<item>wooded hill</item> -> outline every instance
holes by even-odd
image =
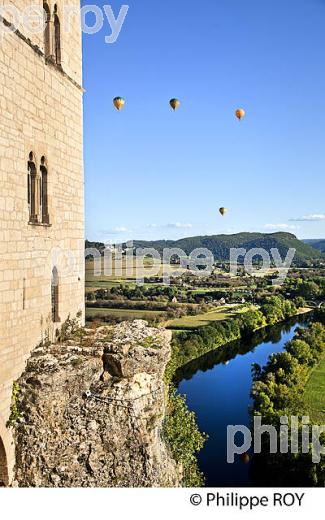
[[[237,234],[189,237],[176,240],[161,240],[153,241],[137,240],[133,241],[133,246],[135,250],[141,248],[153,248],[161,254],[165,248],[177,248],[182,250],[188,255],[194,250],[198,248],[206,248],[212,252],[216,261],[221,261],[228,262],[230,258],[230,249],[235,248],[243,248],[248,251],[254,248],[262,248],[270,253],[272,248],[277,248],[283,260],[286,256],[290,248],[296,249],[294,261],[294,265],[302,265],[313,260],[321,259],[325,259],[325,255],[322,251],[321,246],[321,242],[323,242],[325,252],[325,241],[314,241],[311,245],[310,241],[301,241],[293,234],[284,232],[270,233],[254,233],[245,232]],[[102,254],[105,248],[105,243],[93,242],[86,240],[86,248],[97,248]],[[127,244],[122,244],[125,250]]]
[[[296,254],[294,260],[294,264],[303,264],[309,261],[324,257],[322,253],[310,245],[298,240],[296,236],[290,233],[280,232],[268,234],[262,233],[252,233],[244,232],[239,234],[227,235],[199,236],[180,239],[175,241],[169,240],[147,241],[137,240],[133,242],[134,248],[153,248],[157,250],[161,253],[166,248],[181,248],[188,256],[194,249],[201,248],[207,248],[212,252],[216,261],[229,261],[231,248],[245,248],[247,251],[253,248],[262,248],[270,253],[272,248],[278,249],[280,254],[283,259],[285,258],[289,249],[292,248],[296,249]]]

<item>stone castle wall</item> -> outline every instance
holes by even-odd
[[[56,65],[53,60],[44,56],[44,34],[30,34],[21,27],[16,32],[2,34],[0,48],[0,469],[3,482],[5,461],[11,476],[14,460],[13,444],[6,425],[9,416],[13,381],[18,378],[32,349],[48,334],[53,337],[55,330],[69,315],[74,316],[80,311],[83,322],[84,310],[84,211],[83,188],[83,154],[81,64],[81,39],[80,22],[77,17],[72,17],[71,33],[65,34],[61,18],[61,66]],[[32,151],[37,172],[40,168],[41,157],[45,156],[48,175],[48,192],[49,224],[29,223],[30,217],[27,196],[27,167],[30,153]],[[51,280],[53,267],[57,268],[59,280],[58,292],[59,300],[58,313],[61,323],[53,323],[51,301]],[[10,3],[23,10],[27,5],[44,4],[39,0],[15,0]],[[63,11],[63,0],[56,0],[58,15]],[[67,0],[67,4],[80,7],[79,0]],[[0,7],[9,4],[4,0],[0,0]],[[54,2],[48,2],[51,12],[54,8]],[[0,26],[6,22],[0,18]],[[36,190],[37,199],[41,194]]]

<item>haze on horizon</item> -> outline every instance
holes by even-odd
[[[325,161],[324,152],[325,119],[323,113],[325,85],[325,71],[323,65],[325,2],[318,0],[207,0],[203,3],[190,0],[155,2],[129,0],[129,11],[117,42],[111,45],[105,43],[107,25],[96,35],[84,35],[85,136],[85,159],[87,239],[116,242],[132,239],[177,239],[182,237],[251,231],[267,232],[288,231],[301,238],[325,238],[324,179]],[[126,98],[125,108],[119,113],[113,108],[112,99],[119,95]],[[181,108],[174,114],[167,103],[172,96],[181,99]],[[239,123],[233,113],[240,106],[248,111],[245,120]],[[115,0],[110,2],[116,17],[123,2]],[[230,211],[224,219],[218,213],[219,206],[226,206]],[[96,4],[101,7],[108,2],[97,0]]]

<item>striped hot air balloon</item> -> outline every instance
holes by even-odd
[[[225,216],[228,210],[226,208],[222,207],[219,209],[219,211],[222,216]]]

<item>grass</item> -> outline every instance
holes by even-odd
[[[104,258],[101,259],[101,275],[94,275],[94,260],[86,260],[86,281],[89,286],[97,288],[99,283],[116,282],[121,283],[125,283],[125,281],[133,282],[138,278],[157,276],[162,276],[163,272],[168,273],[176,272],[180,274],[186,272],[186,270],[177,265],[168,265],[149,258],[138,258],[138,262],[134,257],[132,265],[128,265],[124,256],[119,263],[112,262],[112,272],[107,275],[104,274]]]
[[[206,313],[193,316],[186,316],[174,320],[170,320],[166,325],[169,329],[184,330],[190,330],[205,326],[217,321],[224,321],[233,317],[238,314],[245,312],[253,307],[252,306],[234,305],[229,305],[220,307]]]
[[[110,316],[119,318],[130,319],[142,319],[146,316],[155,316],[164,315],[164,311],[144,310],[139,310],[119,309],[91,308],[86,308],[86,317],[99,317]]]
[[[307,404],[311,420],[316,424],[325,424],[325,355],[321,361],[313,371],[309,380],[306,386],[304,395],[305,403]]]
[[[236,291],[247,290],[251,290],[253,286],[248,287],[244,285],[239,285],[241,286],[236,286],[230,287],[232,286],[222,287],[207,287],[197,288],[189,291],[195,294],[200,294],[220,292],[228,292],[232,290],[236,292]]]
[[[110,289],[113,287],[118,287],[122,284],[131,288],[131,287],[135,289],[136,285],[133,281],[129,283],[124,280],[118,281],[113,281],[97,279],[95,280],[86,280],[85,285],[86,289],[86,293],[94,292],[99,289]]]
[[[199,304],[188,304],[183,302],[173,303],[169,301],[152,301],[144,299],[140,300],[140,299],[135,300],[121,300],[119,308],[118,304],[119,300],[102,300],[99,307],[94,307],[89,303],[89,308],[120,309],[141,310],[145,311],[146,309],[141,309],[141,306],[145,306],[150,304],[151,308],[147,311],[167,311],[170,306],[176,309],[180,309],[185,308],[189,305],[193,308],[199,307]]]
[[[173,328],[186,330],[193,329],[204,326],[208,325],[212,322],[219,321],[223,321],[227,319],[234,314],[229,310],[224,307],[217,309],[210,311],[206,313],[193,316],[184,316],[184,317],[172,320],[167,323],[167,328],[173,329]]]
[[[113,265],[113,273],[105,277],[104,272],[103,258],[101,259],[102,265],[102,273],[98,276],[94,276],[94,260],[86,260],[86,294],[93,292],[99,289],[109,289],[121,285],[126,285],[130,288],[136,287],[136,276],[145,278],[149,278],[153,276],[152,269],[154,263],[152,259],[147,258],[143,259],[139,259],[139,266],[136,270],[136,259],[133,259],[133,266],[131,270],[127,265],[124,257],[119,266],[120,270],[115,270]],[[218,321],[223,321],[235,315],[239,311],[244,312],[243,306],[234,306],[232,307],[228,306],[216,308],[210,312],[194,316],[187,316],[177,319],[167,321],[166,326],[171,329],[177,330],[189,330],[208,325],[213,322]],[[106,316],[110,316],[116,318],[129,320],[136,319],[145,319],[150,316],[154,317],[157,316],[167,319],[167,313],[161,310],[116,309],[102,308],[86,308],[86,317],[92,318],[96,317],[99,321]],[[156,275],[161,276],[163,271],[168,272],[177,272],[180,274],[187,271],[178,266],[173,266],[160,264],[155,260]],[[201,293],[206,293],[223,290],[222,289],[208,288],[204,287],[191,290],[194,294]],[[144,287],[162,286],[160,284],[151,284],[145,283]],[[224,288],[225,291],[229,289]]]
[[[119,264],[115,264],[115,259],[112,263],[112,272],[106,276],[104,273],[104,261],[102,257],[101,262],[101,272],[98,276],[94,274],[94,261],[91,259],[86,260],[86,288],[88,292],[93,292],[99,289],[111,289],[122,284],[131,287],[136,287],[137,278],[151,278],[157,276],[162,277],[163,273],[177,273],[178,276],[189,272],[178,265],[172,265],[164,264],[149,258],[138,258],[138,267],[134,257],[132,266],[128,266],[124,257],[123,257]],[[204,293],[208,293],[218,291],[228,291],[230,287],[219,287],[215,288],[203,287],[192,288],[193,294]],[[162,286],[162,283],[145,283],[144,287]],[[229,274],[224,273],[225,278],[229,278]],[[244,285],[235,289],[247,288]],[[154,267],[155,272],[151,271]]]

